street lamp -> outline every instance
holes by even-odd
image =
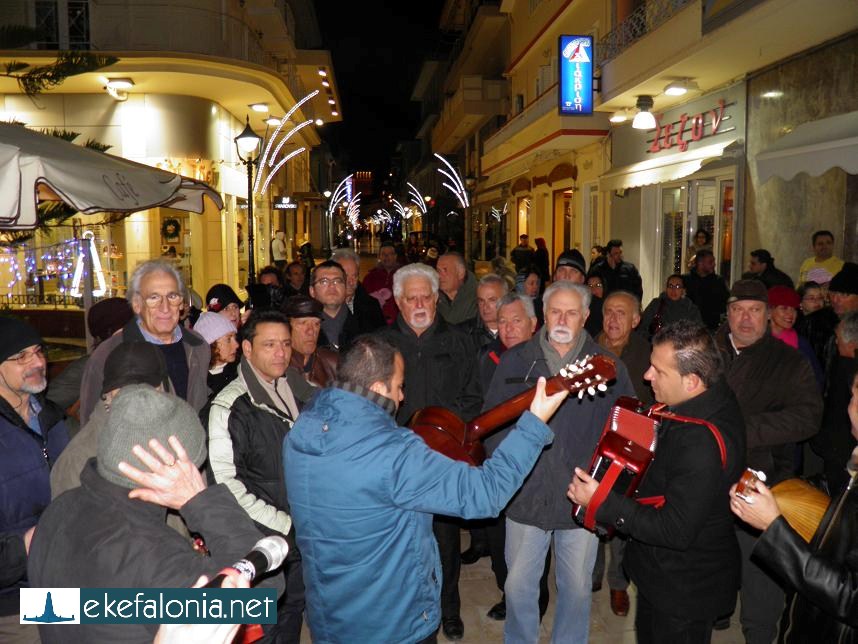
[[[255,258],[254,235],[253,202],[253,167],[255,163],[255,154],[260,145],[262,138],[255,133],[250,126],[248,116],[246,122],[246,127],[234,140],[239,159],[247,167],[247,178],[248,188],[247,201],[248,243],[249,252],[248,271],[248,287],[255,283]]]

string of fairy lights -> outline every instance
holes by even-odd
[[[103,241],[88,230],[82,240],[71,239],[40,246],[25,243],[17,247],[0,249],[0,284],[5,282],[7,290],[11,290],[24,281],[28,287],[37,286],[39,282],[48,283],[56,282],[56,293],[69,294],[75,297],[81,297],[80,285],[84,272],[84,254],[83,245],[87,243],[92,254],[96,288],[93,294],[98,297],[107,293],[105,276],[97,248]],[[20,261],[23,254],[23,269]]]

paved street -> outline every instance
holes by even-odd
[[[484,557],[475,564],[462,567],[459,587],[462,601],[461,615],[465,625],[463,644],[479,644],[498,643],[503,641],[503,623],[489,619],[486,614],[490,607],[501,598],[491,570],[489,557]],[[616,616],[611,612],[608,587],[606,583],[602,590],[593,595],[593,606],[591,615],[590,644],[631,644],[635,643],[634,624],[634,587],[630,588],[632,609],[626,618]],[[714,632],[712,644],[744,644],[744,639],[735,616],[728,631]],[[549,642],[551,627],[554,617],[556,594],[552,589],[551,600],[540,633],[540,642]],[[462,550],[466,549],[469,537],[467,531],[462,531]],[[312,642],[305,624],[302,643]],[[439,634],[439,642],[449,642],[443,635]]]

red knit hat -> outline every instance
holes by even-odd
[[[786,286],[779,285],[772,287],[768,290],[768,302],[770,307],[785,306],[798,309],[800,305],[800,298],[797,292],[793,289]]]

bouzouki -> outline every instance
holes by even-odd
[[[771,491],[777,502],[783,516],[794,530],[799,533],[806,542],[810,543],[820,524],[831,500],[825,493],[800,479],[794,478],[785,480],[772,487]],[[756,489],[757,482],[766,482],[765,473],[748,468],[742,475],[736,486],[736,496],[752,504],[753,498],[748,491]]]
[[[481,440],[496,430],[515,420],[530,406],[535,394],[534,386],[480,415],[466,423],[448,409],[437,407],[427,407],[416,412],[408,425],[417,434],[433,449],[455,460],[463,461],[475,466],[482,464],[486,457]],[[558,374],[546,380],[546,395],[552,395],[566,390],[582,399],[584,395],[596,396],[597,391],[606,392],[608,382],[616,378],[616,368],[614,360],[601,354],[583,358],[562,368]]]

